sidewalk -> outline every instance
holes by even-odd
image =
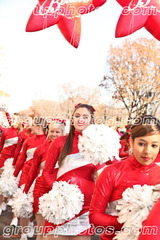
[[[9,206],[7,206],[7,210],[4,212],[2,212],[2,215],[0,217],[0,240],[8,240],[6,239],[15,240],[19,240],[20,238],[20,232],[17,226],[17,228],[13,227],[15,226],[10,226],[10,223],[12,219],[12,214],[13,216],[11,209],[11,207]],[[34,240],[37,238],[35,237],[31,238],[28,238],[28,240]]]
[[[4,212],[2,212],[2,215],[0,217],[0,240],[8,240],[6,239],[14,240],[18,240],[20,239],[20,235],[18,227],[16,228],[12,226],[10,226],[10,223],[12,219],[12,214],[11,207],[9,206],[7,206],[7,210]],[[98,240],[101,238],[98,236],[92,236],[91,240]],[[28,240],[36,240],[36,236],[32,237],[34,238],[28,238]],[[8,237],[7,235],[8,233]]]

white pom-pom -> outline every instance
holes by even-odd
[[[71,219],[82,210],[82,207],[84,203],[84,196],[76,184],[70,184],[64,181],[59,181],[61,182],[54,182],[52,190],[48,193],[39,198],[39,208],[40,212],[45,219],[52,223],[57,224],[61,224]]]
[[[145,185],[144,186],[138,185],[134,185],[133,188],[128,188],[124,191],[122,195],[122,199],[119,200],[117,205],[116,208],[119,212],[119,216],[118,219],[119,223],[124,223],[123,228],[122,226],[122,231],[118,233],[117,234],[114,239],[117,240],[129,240],[127,239],[133,240],[137,240],[139,235],[139,231],[142,227],[142,223],[147,217],[150,211],[155,203],[160,197],[160,191],[156,191],[160,189],[160,185],[155,186],[151,186]]]
[[[18,187],[19,179],[19,178],[14,177],[13,173],[14,171],[14,167],[12,166],[13,158],[10,158],[6,160],[4,164],[4,170],[1,176],[0,181],[0,194],[7,198],[12,196],[16,191]]]
[[[89,126],[83,131],[82,136],[79,136],[79,140],[78,147],[80,152],[87,160],[95,165],[99,164],[104,163],[109,160],[113,160],[113,156],[114,157],[119,160],[119,151],[120,145],[119,136],[117,132],[114,129],[104,125],[95,125],[93,124]]]
[[[27,193],[29,194],[24,193],[22,188],[18,188],[16,192],[13,196],[13,201],[11,203],[12,210],[17,217],[30,218],[33,214],[33,188]]]

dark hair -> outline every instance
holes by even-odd
[[[16,112],[14,113],[13,114],[13,115],[20,116],[21,116],[21,114],[17,112]]]
[[[156,134],[154,133],[159,132],[160,134],[160,121],[155,117],[151,115],[141,115],[143,116],[138,116],[135,121],[131,128],[131,136],[133,140],[133,142],[135,138],[140,137],[151,134]]]
[[[73,116],[77,109],[81,108],[85,108],[90,112],[91,116],[91,124],[94,124],[94,111],[92,107],[90,105],[86,104],[78,104],[80,105],[76,106],[72,115],[70,122],[70,130],[68,135],[66,139],[66,141],[60,154],[59,157],[58,162],[59,160],[59,165],[61,165],[62,161],[72,150],[73,140],[75,127],[74,129],[73,118]]]

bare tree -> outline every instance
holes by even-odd
[[[160,99],[160,44],[154,39],[150,40],[143,38],[141,38],[135,41],[125,40],[122,46],[115,47],[111,46],[109,54],[107,61],[107,72],[100,84],[100,86],[104,87],[107,91],[112,91],[112,97],[118,102],[122,102],[128,112],[129,120],[137,116],[137,115],[149,113],[155,114],[159,105]]]
[[[100,94],[99,90],[97,89],[91,89],[84,86],[82,86],[74,87],[73,83],[69,82],[70,83],[67,83],[62,86],[61,93],[59,101],[61,110],[64,114],[66,118],[69,118],[71,115],[76,104],[81,103],[86,103],[95,106],[97,106],[99,102]]]

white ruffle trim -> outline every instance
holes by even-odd
[[[121,231],[112,239],[117,240],[137,240],[141,229],[142,227],[142,223],[147,217],[154,204],[155,204],[160,197],[160,185],[153,186],[143,185],[144,186],[138,185],[134,185],[133,188],[128,188],[124,191],[122,195],[122,199],[118,200],[118,204],[115,208],[119,211],[119,215],[118,219],[119,223],[124,223],[124,224]]]
[[[7,198],[12,196],[16,191],[17,190],[19,181],[19,177],[15,178],[13,174],[14,172],[14,167],[12,166],[13,158],[10,158],[6,160],[4,164],[4,170],[1,176],[0,181],[0,194]]]
[[[109,127],[102,124],[101,125],[97,125],[91,124],[93,125],[88,126],[79,137],[79,141],[78,146],[80,152],[85,158],[87,160],[95,165],[99,163],[101,164],[106,162],[109,160],[113,160],[113,156],[114,157],[118,160],[119,160],[119,151],[120,145],[119,136],[117,132],[112,128]]]
[[[52,190],[48,193],[39,198],[39,210],[43,217],[50,222],[58,225],[63,223],[71,219],[82,210],[82,207],[84,203],[84,195],[76,184],[68,184],[70,183],[63,181],[59,181],[61,182],[54,182]]]

